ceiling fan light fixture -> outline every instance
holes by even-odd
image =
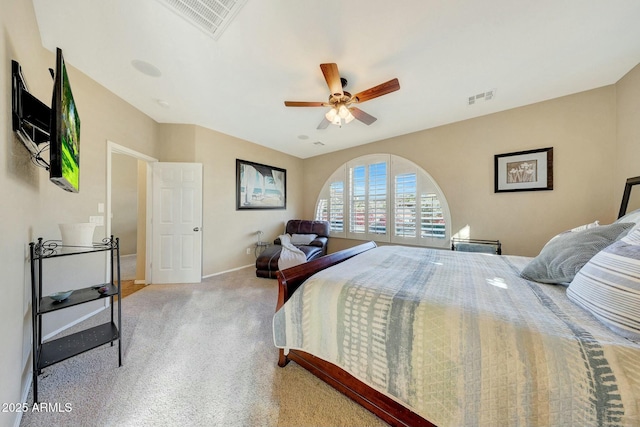
[[[355,118],[350,111],[349,111],[347,116],[344,118],[345,122],[345,124],[347,124],[354,120]]]
[[[325,114],[325,118],[329,121],[333,123],[335,118],[338,116],[338,111],[336,108],[332,108]]]
[[[349,110],[347,108],[345,104],[341,104],[339,108],[338,107],[338,112],[339,116],[343,119],[345,119],[351,114]]]

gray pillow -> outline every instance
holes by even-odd
[[[576,232],[565,232],[554,237],[545,245],[539,255],[532,260],[520,273],[523,278],[543,283],[558,284],[569,284],[581,268],[597,253],[616,241],[618,237],[632,227],[634,223],[615,223],[613,224],[591,228]]]

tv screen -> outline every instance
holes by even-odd
[[[50,180],[65,190],[71,192],[79,192],[80,158],[79,144],[80,140],[80,119],[77,111],[61,49],[57,48],[55,78],[51,114],[50,171]]]

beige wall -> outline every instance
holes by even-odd
[[[618,144],[616,161],[614,171],[614,200],[619,204],[615,205],[617,214],[626,178],[640,176],[640,63],[622,78],[616,85],[617,95],[617,140]],[[640,186],[635,186],[631,193],[631,198],[627,212],[640,207]]]
[[[263,240],[272,241],[280,234],[284,232],[284,226],[287,220],[300,217],[303,211],[302,182],[302,160],[219,132],[192,125],[178,125],[165,124],[160,125],[162,136],[161,160],[173,162],[194,162],[203,163],[203,276],[255,264],[254,245],[257,239],[256,231],[264,231]],[[287,206],[285,210],[270,210],[242,211],[236,210],[236,158],[287,169]]]
[[[114,153],[112,156],[112,203],[111,207],[112,211],[111,233],[119,238],[120,250],[120,255],[132,255],[137,253],[138,199],[138,159],[127,155]]]
[[[615,156],[616,93],[614,85],[598,89],[432,129],[409,134],[305,160],[305,216],[312,216],[317,196],[325,181],[334,170],[349,159],[372,153],[390,153],[404,157],[418,164],[431,175],[443,190],[451,211],[453,233],[469,225],[471,238],[498,239],[504,244],[504,253],[532,256],[536,255],[545,242],[557,232],[597,219],[604,223],[614,220],[612,185]],[[494,155],[545,147],[554,147],[554,190],[511,193],[494,193]],[[329,248],[330,252],[359,242],[333,239]]]
[[[161,160],[169,162],[193,162],[195,158],[196,130],[196,126],[183,124],[159,124],[159,145]]]

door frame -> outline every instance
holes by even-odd
[[[112,158],[113,154],[123,154],[147,162],[146,206],[147,210],[146,220],[145,247],[146,245],[145,272],[145,280],[146,284],[152,283],[151,269],[150,267],[152,252],[151,212],[152,204],[152,164],[159,161],[157,159],[123,146],[107,140],[106,173],[105,233],[107,237],[111,235],[112,197]],[[106,280],[108,280],[110,271],[108,265],[105,274]]]

